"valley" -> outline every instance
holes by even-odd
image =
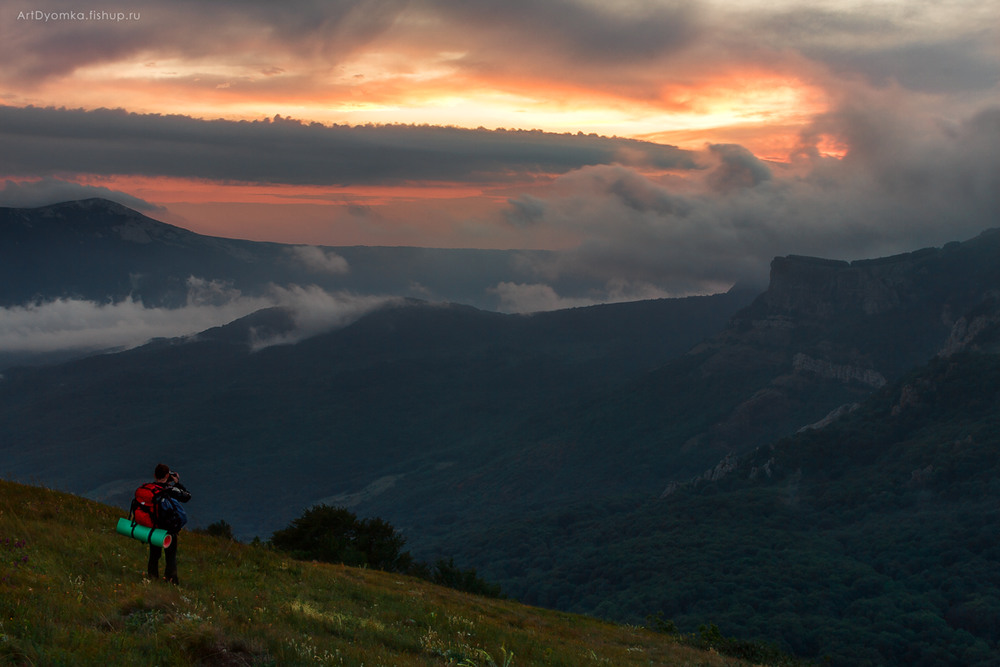
[[[686,632],[712,621],[726,634],[769,641],[800,655],[838,665],[884,664],[987,665],[997,652],[1000,582],[995,580],[997,414],[1000,403],[999,349],[1000,233],[991,229],[972,239],[876,260],[846,262],[794,256],[775,258],[766,291],[736,287],[727,293],[516,314],[397,293],[322,330],[301,334],[304,311],[273,305],[192,335],[158,339],[138,347],[46,365],[9,365],[0,382],[1,473],[122,506],[154,460],[169,459],[198,498],[190,509],[196,526],[226,520],[243,540],[267,536],[317,501],[345,504],[360,515],[384,517],[401,531],[414,555],[425,560],[451,556],[523,602],[632,623],[661,612]],[[199,260],[193,248],[236,249],[239,242],[205,239],[145,223],[144,253],[179,253],[187,263],[164,260],[154,283],[182,285],[189,276],[253,288],[214,255]],[[67,283],[80,295],[122,298],[123,292],[103,292],[135,271],[125,260],[138,233],[111,235],[93,214],[94,231],[80,247],[103,258],[104,277],[84,271]],[[4,298],[64,299],[68,292],[41,282]],[[43,248],[52,239],[31,236],[32,225],[17,224],[25,248]],[[254,281],[277,280],[257,254]],[[106,223],[115,230],[132,214],[115,209]],[[159,308],[184,300],[153,290]],[[6,212],[4,224],[42,213]],[[288,286],[303,277],[280,273]]]

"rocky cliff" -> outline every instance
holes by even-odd
[[[662,370],[664,400],[675,400],[678,389],[721,405],[719,418],[683,442],[684,451],[701,451],[710,466],[731,452],[745,452],[764,442],[823,420],[833,409],[856,402],[941,352],[1000,344],[997,334],[1000,317],[1000,230],[990,230],[969,241],[878,259],[847,262],[797,256],[779,257],[772,262],[769,289],[738,314],[724,331],[693,349],[685,360],[684,382],[666,381],[682,364],[671,365]]]

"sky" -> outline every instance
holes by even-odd
[[[516,297],[544,294],[553,304],[567,303],[549,285],[577,274],[607,285],[592,301],[713,292],[739,282],[764,283],[773,256],[800,254],[846,259],[876,257],[969,238],[1000,220],[1000,3],[965,0],[809,1],[493,0],[129,0],[82,4],[65,0],[23,0],[0,7],[0,206],[32,206],[91,196],[109,197],[160,220],[212,235],[300,244],[550,249],[561,251],[526,283],[497,285]]]

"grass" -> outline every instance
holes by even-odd
[[[295,561],[269,549],[202,534],[182,532],[179,543],[180,587],[145,579],[146,546],[113,531],[121,510],[47,489],[0,481],[0,665],[343,665],[401,667],[412,665],[451,665],[471,667],[683,665],[735,667],[749,663],[680,644],[675,638],[638,627],[616,625],[587,617],[529,607],[515,602],[477,597],[401,575],[328,564]]]

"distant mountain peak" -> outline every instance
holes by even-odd
[[[65,201],[24,210],[33,212],[37,217],[75,220],[83,218],[91,219],[96,222],[103,221],[107,223],[120,223],[122,219],[137,220],[152,220],[138,211],[117,202],[102,198],[90,198],[86,199]]]
[[[32,228],[39,223],[54,230],[62,230],[78,236],[117,237],[126,242],[146,244],[155,241],[170,241],[182,236],[198,236],[193,233],[178,227],[158,221],[122,204],[103,198],[90,198],[61,202],[32,209],[12,209],[14,216],[13,221]]]
[[[142,214],[135,210],[117,202],[98,197],[79,200],[73,200],[61,202],[41,207],[43,209],[49,209],[57,211],[64,210],[105,211],[123,215],[141,216]]]

